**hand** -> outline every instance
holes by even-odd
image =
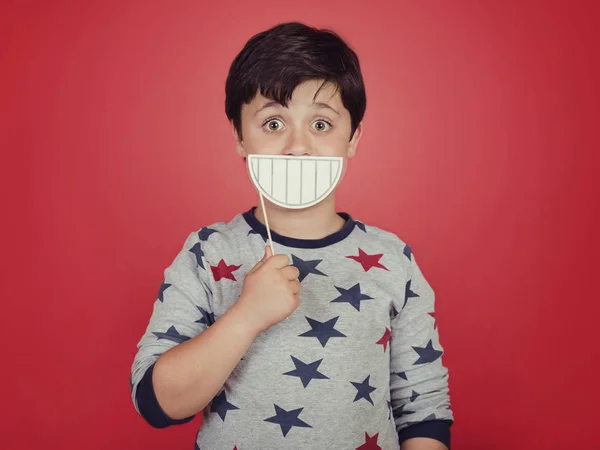
[[[236,303],[236,307],[243,311],[242,317],[249,321],[249,325],[258,333],[281,321],[293,313],[300,303],[299,295],[302,284],[298,281],[299,271],[295,266],[289,265],[288,256],[283,254],[273,255],[270,246],[266,245],[264,257],[249,271],[245,277],[241,294]]]

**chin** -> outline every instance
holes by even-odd
[[[327,208],[327,205],[335,205],[335,189],[326,197],[319,202],[315,204],[309,206],[303,207],[295,207],[293,208],[282,206],[269,200],[268,198],[264,198],[265,203],[265,207],[270,211],[285,212],[291,215],[296,214],[306,214],[312,212],[321,211]]]

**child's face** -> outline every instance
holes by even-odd
[[[234,127],[233,130],[238,154],[243,157],[252,154],[331,156],[340,156],[344,158],[344,162],[355,155],[357,145],[362,133],[362,122],[359,126],[350,141],[351,121],[349,112],[343,105],[340,95],[331,84],[324,86],[315,99],[314,96],[321,85],[322,80],[310,80],[297,86],[287,107],[283,107],[258,93],[250,103],[242,106],[241,121],[243,141],[240,141]]]

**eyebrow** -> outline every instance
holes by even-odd
[[[282,105],[275,101],[268,101],[262,105],[258,110],[252,115],[255,116],[262,111],[271,107],[282,107]],[[328,109],[335,113],[339,117],[340,113],[328,104],[321,102],[315,102],[312,104],[313,108],[324,109]]]

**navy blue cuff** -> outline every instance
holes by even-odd
[[[159,428],[164,428],[172,425],[176,425],[186,423],[192,420],[194,415],[184,419],[176,420],[171,418],[165,414],[157,400],[154,389],[152,380],[152,376],[154,368],[154,363],[145,373],[141,381],[138,386],[136,393],[136,399],[139,411],[142,416],[152,427]]]
[[[400,431],[398,435],[400,445],[407,439],[421,437],[434,439],[439,441],[446,445],[450,449],[450,427],[453,422],[449,420],[431,420],[408,426],[408,427]]]

